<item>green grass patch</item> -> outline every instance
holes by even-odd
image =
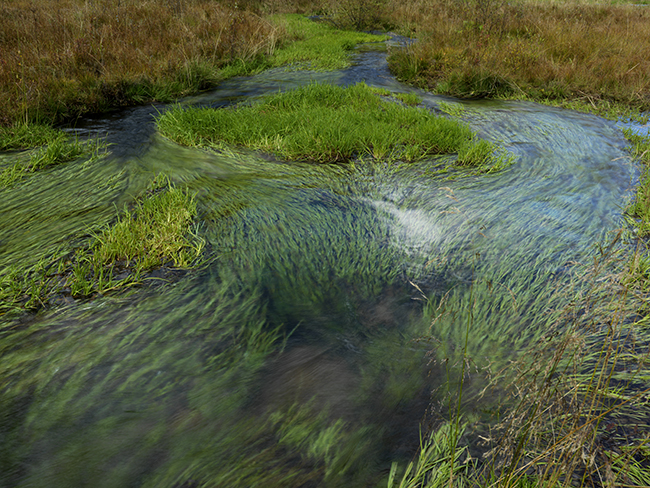
[[[170,183],[168,179],[163,178],[161,183],[155,183],[149,197],[138,199],[133,209],[126,209],[116,223],[97,236],[93,252],[93,260],[105,266],[117,261],[130,262],[137,271],[147,271],[164,264],[176,267],[188,267],[198,256],[202,248],[201,241],[191,234],[190,228],[196,213],[196,203],[193,195],[186,190],[177,188]]]
[[[45,260],[42,260],[34,266],[24,270],[16,266],[0,276],[0,316],[13,311],[26,309],[31,310],[40,308],[48,301],[53,294],[60,290],[61,285],[56,274],[49,271],[51,264]]]
[[[70,272],[69,282],[72,296],[87,296],[131,284],[141,282],[144,273],[163,266],[178,268],[188,268],[197,260],[203,250],[204,242],[191,230],[196,213],[196,203],[194,197],[189,191],[175,187],[168,179],[163,177],[154,181],[146,196],[137,199],[132,209],[125,209],[118,221],[96,236],[94,242],[88,251],[79,252],[75,255]]]
[[[145,274],[163,266],[169,268],[189,268],[196,263],[204,247],[204,242],[192,229],[196,211],[195,197],[187,190],[175,187],[166,177],[155,179],[145,194],[137,198],[133,206],[125,209],[116,222],[95,235],[89,246],[66,256],[42,260],[33,267],[22,269],[15,267],[0,275],[0,315],[15,310],[34,310],[44,307],[56,296],[68,296],[82,298],[142,283]]]
[[[650,169],[648,166],[650,163],[650,137],[637,134],[627,128],[624,132],[631,145],[630,150],[632,157],[639,160],[644,164],[644,168],[639,185],[637,186],[635,198],[631,205],[627,209],[628,220],[635,228],[639,236],[646,237],[650,234]]]
[[[416,161],[438,154],[459,153],[458,164],[476,166],[487,171],[503,165],[503,157],[497,154],[496,147],[487,141],[480,141],[467,125],[447,118],[435,116],[425,109],[409,107],[383,100],[363,83],[345,88],[324,84],[313,84],[291,91],[268,97],[260,103],[228,109],[188,108],[176,107],[158,117],[157,121],[159,129],[163,135],[180,144],[221,148],[232,145],[243,146],[270,153],[289,160],[306,160],[324,163],[345,162],[357,159],[394,160]]]
[[[272,66],[296,65],[315,70],[329,70],[342,69],[350,65],[350,53],[358,43],[375,42],[386,40],[389,36],[381,36],[348,30],[340,30],[327,23],[315,22],[301,15],[287,15],[280,17],[274,17],[274,20],[285,24],[289,37],[292,41],[276,50],[271,59]]]
[[[9,127],[0,127],[0,151],[17,150],[27,149],[46,145],[61,138],[63,134],[50,126],[38,124],[18,123]]]

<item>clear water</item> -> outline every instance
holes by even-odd
[[[432,177],[433,160],[408,167],[288,164],[245,151],[220,154],[177,146],[157,134],[153,117],[166,107],[139,107],[84,121],[74,130],[82,135],[103,135],[111,145],[109,156],[95,163],[76,162],[38,174],[16,188],[0,191],[0,271],[17,262],[30,262],[83,245],[90,235],[108,223],[161,171],[198,193],[199,231],[210,246],[206,265],[166,284],[158,281],[126,293],[68,305],[0,325],[0,487],[374,486],[383,481],[392,461],[407,461],[417,449],[420,430],[434,423],[449,384],[443,359],[457,360],[470,321],[468,352],[478,370],[504,364],[546,330],[560,304],[557,290],[570,281],[574,264],[589,261],[595,245],[620,226],[622,210],[639,170],[627,155],[624,135],[615,124],[593,116],[521,102],[458,102],[403,86],[389,74],[381,48],[360,52],[355,67],[332,73],[272,71],[257,76],[230,80],[213,91],[184,101],[218,107],[313,82],[348,84],[360,81],[397,92],[417,91],[431,110],[440,110],[442,102],[457,104],[459,116],[481,135],[513,152],[516,163],[496,176]],[[448,313],[435,321],[442,300]],[[21,156],[3,154],[0,165]]]

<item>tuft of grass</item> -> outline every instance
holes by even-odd
[[[442,488],[446,486],[463,486],[464,482],[468,478],[470,464],[465,462],[467,458],[467,448],[459,445],[458,440],[464,433],[466,426],[462,425],[458,427],[453,423],[448,422],[433,430],[426,440],[420,440],[420,448],[415,460],[409,463],[404,470],[401,481],[396,486],[400,488]],[[393,488],[398,471],[398,464],[394,462],[391,467],[387,483],[387,488]]]
[[[176,107],[157,118],[158,127],[163,135],[180,144],[221,148],[228,145],[244,146],[271,153],[290,160],[309,160],[323,163],[349,161],[369,157],[379,160],[398,159],[413,161],[439,154],[459,153],[458,162],[463,165],[471,165],[488,170],[500,165],[503,159],[495,154],[496,147],[486,141],[478,141],[474,133],[464,124],[442,117],[436,117],[426,110],[408,107],[382,100],[364,83],[345,88],[324,84],[313,84],[288,92],[272,96],[257,104],[227,109],[187,108]]]
[[[144,274],[160,267],[188,268],[197,261],[204,247],[204,241],[191,230],[196,213],[196,204],[194,196],[186,190],[175,187],[168,178],[162,177],[154,180],[145,197],[138,198],[131,209],[126,208],[115,223],[96,235],[88,251],[76,252],[68,281],[73,296],[88,296],[141,282]]]
[[[62,133],[50,126],[46,125],[31,123],[16,123],[8,127],[0,127],[0,151],[17,150],[28,149],[46,145],[62,137]]]
[[[50,298],[61,290],[62,286],[56,275],[50,274],[51,263],[41,260],[35,265],[27,269],[22,269],[16,266],[10,269],[0,276],[0,315],[26,310],[35,310],[42,307]]]
[[[87,248],[78,249],[72,255],[43,260],[28,269],[13,268],[0,276],[0,314],[23,310],[35,310],[46,306],[53,298],[63,295],[82,298],[142,283],[147,273],[161,267],[186,269],[195,265],[203,250],[204,242],[192,229],[197,210],[194,195],[187,190],[175,187],[167,177],[157,177],[145,194],[137,198],[132,208],[126,208],[115,223],[97,234]]]
[[[639,185],[636,190],[635,199],[627,209],[627,215],[636,232],[639,237],[647,237],[650,233],[650,136],[643,136],[635,133],[629,129],[625,129],[624,133],[631,145],[630,150],[632,157],[638,159],[644,164],[644,168]]]
[[[110,266],[117,262],[121,262],[134,268],[137,274],[164,265],[185,268],[197,259],[201,252],[204,243],[189,231],[196,213],[195,197],[186,190],[177,188],[165,177],[153,183],[149,198],[137,199],[134,208],[125,210],[117,222],[95,237],[96,242],[92,249],[92,262],[101,266]]]
[[[398,93],[394,95],[397,99],[410,106],[416,106],[422,103],[422,97],[412,93]]]

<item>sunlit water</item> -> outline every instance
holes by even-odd
[[[69,251],[112,220],[160,172],[197,192],[200,212],[198,232],[209,244],[206,264],[171,283],[155,282],[125,294],[70,304],[7,324],[0,329],[0,486],[74,487],[199,486],[373,486],[384,480],[392,461],[407,462],[418,447],[419,433],[444,413],[446,375],[443,358],[457,359],[468,335],[467,353],[478,368],[500,366],[536,339],[552,321],[558,304],[557,289],[570,280],[574,265],[589,259],[595,244],[620,227],[622,211],[638,171],[627,155],[623,134],[615,124],[593,116],[521,102],[458,102],[418,91],[427,107],[438,112],[447,104],[482,137],[493,140],[516,156],[514,165],[494,176],[433,176],[435,160],[406,167],[288,164],[244,151],[220,154],[177,146],[157,135],[153,117],[166,107],[139,107],[79,123],[77,134],[104,136],[110,144],[110,155],[96,163],[75,162],[34,176],[14,188],[0,191],[0,269]],[[275,71],[225,82],[216,90],[185,101],[218,107],[315,82],[349,84],[361,81],[397,92],[415,91],[391,77],[382,50],[372,49],[359,55],[354,68],[330,73]],[[450,312],[434,322],[443,296]],[[21,156],[4,154],[1,165]]]

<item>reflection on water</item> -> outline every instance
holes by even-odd
[[[638,171],[625,154],[625,141],[617,126],[596,117],[520,102],[465,102],[459,115],[479,133],[513,152],[517,163],[498,175],[445,179],[429,176],[435,161],[407,167],[346,167],[270,161],[249,152],[217,153],[179,147],[156,135],[153,116],[159,108],[140,107],[79,124],[78,133],[106,135],[112,154],[96,164],[73,163],[35,176],[21,186],[1,192],[0,270],[16,262],[34,261],[83,242],[92,231],[106,224],[160,171],[198,192],[202,235],[209,242],[212,255],[206,268],[188,273],[178,282],[76,304],[3,325],[0,331],[0,486],[366,486],[382,479],[393,460],[409,458],[418,446],[419,431],[442,398],[447,378],[440,359],[457,358],[471,308],[473,318],[467,350],[477,368],[504,363],[542,332],[554,318],[547,311],[558,306],[555,290],[570,278],[571,263],[588,259],[594,243],[619,226],[621,207]],[[274,71],[225,83],[218,89],[187,102],[220,106],[315,81],[345,84],[361,81],[396,91],[412,91],[389,76],[383,52],[370,49],[351,69],[330,73]],[[434,321],[441,298],[456,311]],[[421,92],[426,106],[436,110],[443,99]]]

